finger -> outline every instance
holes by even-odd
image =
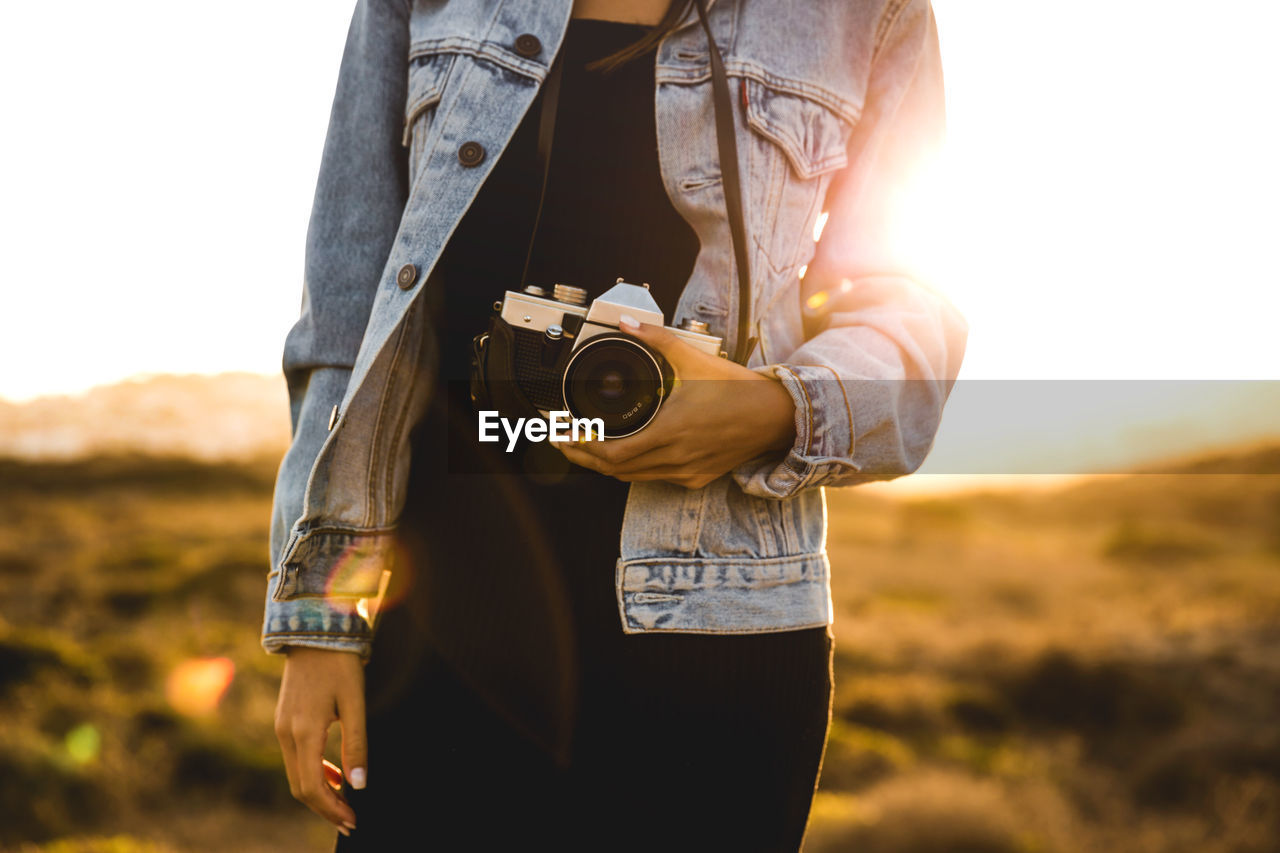
[[[355,829],[355,814],[348,804],[331,788],[325,783],[323,765],[323,749],[327,727],[308,722],[294,727],[293,738],[297,748],[297,769],[302,802],[322,817],[340,827],[340,831]]]
[[[610,464],[611,475],[619,477],[659,472],[675,473],[682,472],[686,474],[693,473],[701,462],[701,458],[691,458],[688,449],[676,444],[665,444],[637,454],[629,459]]]
[[[556,445],[570,462],[601,473],[607,473],[608,463],[604,460],[588,452],[581,447],[565,443],[561,443]]]
[[[690,473],[687,468],[678,467],[676,468],[652,469],[644,472],[622,475],[617,478],[630,482],[664,481],[688,489],[696,489],[701,488],[716,479],[716,475],[709,472]]]
[[[625,482],[666,481],[688,488],[699,488],[713,480],[723,472],[714,470],[719,466],[710,458],[674,461],[679,450],[673,448],[660,448],[629,466],[616,466],[585,453],[571,446],[561,448],[570,461]]]
[[[613,465],[621,464],[670,443],[672,437],[669,430],[664,428],[664,422],[656,420],[640,432],[625,438],[585,442],[577,446],[584,452]]]
[[[672,396],[662,405],[652,422],[635,434],[622,438],[612,438],[604,440],[590,440],[578,442],[558,442],[556,446],[576,448],[604,461],[617,464],[630,460],[644,453],[675,443],[687,428],[686,406]]]
[[[296,750],[291,731],[287,722],[284,718],[278,717],[275,728],[277,739],[280,745],[291,795],[297,799],[301,799],[301,793],[298,784],[298,779],[296,759]]]
[[[675,485],[691,490],[695,490],[703,488],[715,481],[719,477],[708,472],[690,475],[669,477],[663,478]]]
[[[616,476],[617,465],[590,453],[578,447],[567,445],[560,448],[566,459],[572,463],[608,476]]]
[[[696,490],[704,487],[718,478],[709,473],[703,474],[689,474],[682,469],[657,469],[639,473],[615,475],[615,479],[628,483],[649,482],[664,482],[690,490]]]
[[[342,731],[342,765],[348,780],[353,788],[359,790],[365,788],[367,781],[368,751],[366,732],[365,710],[362,679],[352,679],[347,682],[343,693],[338,696],[338,713]]]
[[[598,472],[612,475],[626,460],[611,453],[605,453],[590,447],[590,443],[586,446],[565,443],[557,446],[569,461]],[[649,451],[638,451],[627,455],[627,459],[632,458],[640,453]]]
[[[639,323],[631,315],[623,313],[619,318],[619,329],[635,337],[660,352],[679,372],[682,366],[703,354],[661,325]]]

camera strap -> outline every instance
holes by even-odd
[[[718,152],[721,165],[722,181],[734,253],[738,284],[737,305],[737,328],[733,361],[745,365],[755,347],[756,339],[750,336],[751,320],[751,299],[749,262],[733,113],[727,78],[720,53],[711,32],[706,11],[706,0],[694,0],[702,28],[706,35],[709,49]],[[542,100],[537,147],[538,162],[542,177],[532,232],[520,281],[525,284],[546,194],[562,70],[562,56],[556,55],[541,89]]]
[[[749,263],[733,114],[727,79],[720,53],[711,32],[706,11],[706,0],[695,0],[700,21],[707,38],[712,76],[713,98],[719,158],[721,163],[722,181],[735,257],[738,282],[737,327],[733,360],[745,366],[756,343],[756,339],[750,336],[751,320],[751,296]]]
[[[563,63],[561,54],[557,54],[549,70],[541,90],[542,99],[537,146],[537,155],[541,178],[539,195],[535,213],[534,222],[519,283],[522,288],[527,282],[528,270],[545,200],[551,156]]]

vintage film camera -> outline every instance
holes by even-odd
[[[549,296],[542,287],[530,286],[519,292],[507,291],[502,301],[493,303],[496,314],[487,333],[476,337],[472,399],[481,408],[480,397],[506,415],[504,408],[535,408],[544,418],[552,411],[568,411],[573,418],[601,419],[606,439],[636,434],[653,420],[673,387],[674,373],[664,356],[619,329],[618,318],[625,313],[644,323],[663,325],[664,317],[646,285],[629,284],[619,278],[615,286],[586,306],[586,290],[557,283]],[[686,320],[668,330],[701,351],[721,356],[722,338],[708,334],[705,322]]]

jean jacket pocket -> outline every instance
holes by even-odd
[[[767,83],[755,77],[741,78],[740,97],[748,130],[740,157],[752,181],[746,189],[753,220],[750,226],[755,244],[755,263],[762,279],[754,298],[753,315],[758,318],[813,254],[812,232],[833,176],[849,164],[847,146],[857,120],[857,112],[819,89],[796,82],[776,81]]]
[[[853,116],[837,112],[823,103],[821,98],[780,84],[767,84],[754,78],[743,78],[747,123],[754,131],[778,146],[785,155],[797,179],[806,181],[844,167],[848,163],[846,145],[855,120]]]
[[[411,56],[409,66],[409,81],[406,101],[402,145],[409,148],[410,180],[416,175],[418,165],[426,148],[425,143],[435,111],[443,97],[445,86],[456,57],[454,53],[439,52]]]

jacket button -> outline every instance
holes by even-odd
[[[480,143],[473,141],[469,141],[462,144],[458,151],[458,161],[465,167],[473,167],[482,162],[485,156],[485,150]]]
[[[516,52],[521,56],[527,58],[532,58],[538,55],[542,49],[541,41],[534,35],[526,33],[517,37],[514,44]]]
[[[416,281],[417,277],[417,271],[415,266],[410,262],[401,267],[397,274],[396,281],[401,289],[410,289]]]

